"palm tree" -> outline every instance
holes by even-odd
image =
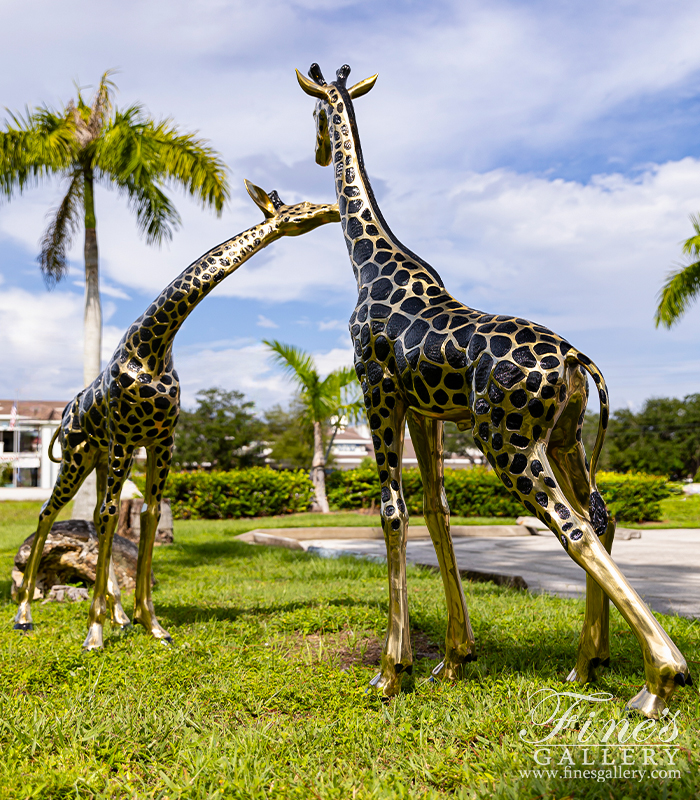
[[[58,207],[50,212],[38,260],[49,289],[63,278],[68,270],[67,252],[81,224],[85,230],[84,384],[88,385],[101,372],[101,347],[102,319],[100,297],[94,192],[96,183],[115,188],[127,201],[148,244],[158,244],[170,238],[181,222],[177,211],[163,189],[164,184],[179,184],[191,195],[220,213],[228,196],[226,168],[220,157],[206,142],[193,134],[180,132],[170,119],[154,122],[139,103],[122,110],[113,108],[112,97],[115,86],[107,71],[89,105],[78,90],[77,99],[59,111],[43,106],[27,112],[24,117],[13,114],[0,135],[0,189],[8,198],[49,178],[58,177],[67,184],[67,190]]]
[[[655,317],[656,326],[663,324],[668,329],[681,318],[700,292],[700,215],[691,215],[690,220],[696,234],[684,243],[683,252],[694,261],[669,273],[665,283],[659,294],[659,302]]]
[[[333,439],[344,419],[355,419],[361,412],[363,404],[353,391],[356,380],[355,372],[352,367],[336,369],[321,380],[312,356],[298,348],[273,341],[264,340],[264,344],[272,351],[273,361],[284,369],[287,374],[296,384],[306,420],[313,425],[314,443],[311,476],[315,491],[316,508],[324,513],[329,513],[325,484],[325,465]],[[330,421],[335,427],[326,451],[323,442],[323,429]]]

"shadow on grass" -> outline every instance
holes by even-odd
[[[225,559],[243,559],[251,561],[266,557],[272,549],[281,556],[284,561],[299,561],[310,556],[303,551],[278,548],[273,548],[222,538],[198,543],[177,543],[169,546],[165,549],[158,548],[156,552],[159,556],[160,566],[191,567],[195,562],[203,563]]]
[[[374,610],[378,608],[377,602],[356,600],[349,598],[324,598],[320,600],[297,601],[278,603],[262,606],[258,604],[245,607],[234,607],[201,605],[189,605],[157,603],[157,612],[160,619],[176,625],[213,621],[236,621],[242,618],[268,618],[276,615],[300,611],[339,608],[365,608]],[[383,613],[387,613],[387,603],[381,603],[379,607]]]
[[[386,567],[384,562],[354,557],[350,555],[341,555],[336,559],[320,559],[317,555],[300,550],[255,545],[235,541],[218,540],[211,542],[177,544],[157,553],[154,569],[158,580],[161,576],[174,577],[183,569],[191,569],[212,564],[223,565],[230,560],[232,570],[242,562],[253,565],[253,569],[257,571],[256,562],[267,561],[274,554],[274,561],[283,565],[305,564],[322,566],[319,576],[304,574],[303,580],[307,582],[311,580],[327,580],[326,570],[347,572],[348,568],[353,572],[361,570],[386,577]],[[245,577],[253,579],[253,574]]]

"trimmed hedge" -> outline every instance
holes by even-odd
[[[659,520],[661,516],[660,501],[677,492],[665,476],[656,476],[643,473],[619,473],[599,471],[596,476],[598,488],[605,500],[611,514],[618,521],[641,522],[645,520]]]
[[[480,467],[464,470],[445,470],[445,490],[451,513],[457,516],[514,517],[530,514],[522,504],[512,496],[493,471]],[[674,490],[665,477],[636,473],[598,472],[597,485],[607,504],[611,514],[620,522],[627,521],[659,520],[661,515],[659,501],[673,494]],[[376,467],[363,465],[353,470],[332,473],[327,480],[328,503],[337,508],[344,509],[366,508],[379,501],[380,490]],[[404,494],[409,514],[422,515],[422,485],[419,469],[413,468],[403,470]]]
[[[445,469],[445,489],[451,513],[461,516],[504,517],[516,517],[527,512],[519,501],[514,499],[494,472],[482,467],[460,470]],[[331,473],[327,479],[327,494],[330,505],[340,509],[370,508],[373,500],[378,506],[380,497],[380,489],[377,470],[374,465],[364,465],[352,470]],[[405,502],[410,515],[423,515],[423,496],[420,472],[417,468],[403,469],[403,486]]]
[[[307,511],[314,496],[313,486],[307,473],[303,471],[275,471],[265,466],[232,471],[170,472],[165,489],[165,497],[170,499],[175,519],[214,519],[268,516]],[[479,466],[468,470],[445,470],[445,489],[451,512],[454,516],[515,517],[529,513],[520,502],[513,497],[493,471]],[[612,515],[620,522],[629,521],[658,520],[661,515],[659,501],[673,494],[677,489],[664,477],[635,473],[598,472],[597,483]],[[370,464],[346,471],[336,471],[327,476],[327,492],[330,505],[337,509],[355,510],[379,505],[380,489],[376,466]],[[404,494],[409,515],[422,516],[422,484],[419,469],[411,468],[403,471]],[[143,492],[143,478],[135,478]]]
[[[303,471],[276,471],[268,467],[254,467],[240,470],[222,471],[170,472],[164,494],[170,500],[174,519],[214,519],[269,516],[306,511],[314,497],[313,486],[307,473]]]

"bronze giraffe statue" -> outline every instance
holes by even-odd
[[[174,429],[179,415],[179,380],[172,361],[172,341],[189,314],[211,290],[260,250],[280,237],[300,235],[339,218],[337,205],[302,203],[285,206],[275,192],[268,193],[246,181],[248,191],[265,216],[264,221],[210,250],[181,273],[127,330],[105,370],[67,405],[52,443],[59,436],[62,449],[61,467],[51,496],[41,509],[37,532],[18,597],[20,607],[15,617],[15,629],[26,631],[33,628],[30,603],[33,597],[37,570],[46,539],[57,513],[72,498],[88,474],[97,469],[98,502],[93,519],[100,539],[96,580],[89,615],[89,631],[83,646],[87,651],[103,646],[103,624],[109,606],[113,624],[123,628],[131,623],[122,608],[118,584],[111,565],[112,539],[118,519],[120,494],[136,448],[147,448],[146,510],[142,513],[136,584],[134,619],[164,643],[172,640],[156,619],[151,594],[151,571],[152,551],[160,515],[160,504],[171,461]]]
[[[443,487],[443,420],[451,420],[473,431],[475,441],[512,495],[549,526],[571,558],[587,571],[587,603],[577,662],[568,679],[586,682],[594,677],[596,666],[609,663],[608,598],[612,599],[637,636],[643,652],[646,685],[627,705],[656,718],[677,686],[692,682],[684,658],[610,557],[615,526],[595,485],[595,471],[608,421],[608,395],[603,377],[592,361],[546,327],[512,316],[487,314],[465,306],[448,294],[438,273],[396,239],[382,216],[365,171],[352,100],[371,90],[377,75],[347,88],[348,65],[341,67],[334,82],[327,85],[317,64],[312,64],[308,79],[296,71],[302,90],[317,99],[314,115],[317,127],[316,162],[323,166],[333,164],[341,221],[358,286],[358,303],[349,321],[357,374],[362,386],[380,479],[382,524],[386,541],[390,593],[388,629],[379,673],[370,683],[388,696],[399,691],[402,674],[412,670],[406,590],[405,560],[408,517],[400,483],[405,421],[409,426],[423,480],[425,517],[439,562],[447,601],[448,617],[445,660],[433,671],[437,677],[456,678],[462,664],[475,658],[474,641],[449,530],[449,511]],[[581,429],[588,396],[587,372],[595,379],[601,403],[601,421],[589,468],[581,441]]]

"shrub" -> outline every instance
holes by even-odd
[[[268,516],[307,511],[313,498],[313,487],[306,471],[276,471],[265,466],[230,471],[171,472],[165,487],[165,497],[170,499],[174,517],[178,519],[214,519]],[[513,517],[528,513],[522,504],[512,496],[493,471],[479,466],[468,470],[445,470],[445,490],[451,513],[456,516]],[[660,501],[679,490],[664,477],[637,473],[622,474],[600,471],[597,477],[598,487],[612,515],[620,522],[637,522],[660,519]],[[380,504],[380,488],[376,465],[369,463],[351,470],[331,472],[326,481],[329,503],[333,508],[355,510]],[[422,516],[423,497],[421,476],[418,468],[410,468],[403,471],[404,495],[409,515]],[[136,476],[136,484],[143,491],[144,478]]]
[[[676,493],[666,477],[650,475],[643,473],[617,473],[600,471],[597,475],[597,484],[611,514],[619,521],[641,522],[645,520],[658,520],[661,516],[659,501]]]
[[[462,516],[511,517],[521,515],[525,510],[519,501],[514,499],[495,473],[480,466],[465,470],[445,470],[445,489],[449,506],[452,514]],[[327,491],[329,502],[335,508],[346,509],[369,508],[373,501],[379,502],[380,490],[377,470],[374,465],[363,465],[355,469],[344,472],[334,472],[327,478]],[[404,495],[409,515],[421,515],[423,508],[422,481],[417,467],[403,470],[403,483]]]
[[[529,513],[520,502],[513,497],[493,471],[480,467],[464,470],[445,470],[445,490],[451,513],[458,516],[515,517]],[[605,499],[611,514],[619,521],[659,520],[661,513],[659,501],[674,493],[675,489],[665,477],[636,473],[599,472],[597,476],[598,488]],[[363,465],[355,469],[331,474],[327,480],[328,499],[332,506],[339,509],[370,508],[372,501],[379,502],[380,490],[376,466]],[[422,515],[422,484],[419,469],[404,469],[403,476],[404,496],[410,515]]]
[[[214,519],[267,516],[307,511],[313,497],[313,486],[307,473],[303,471],[275,471],[268,467],[254,467],[246,469],[223,471],[171,472],[167,480],[164,495],[170,499],[174,519]]]

